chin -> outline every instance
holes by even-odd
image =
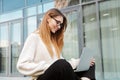
[[[52,33],[56,33],[56,31],[52,31]]]

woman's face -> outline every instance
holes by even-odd
[[[48,24],[51,32],[54,33],[60,29],[62,27],[63,23],[63,17],[61,16],[55,16],[57,17],[52,17],[48,19]]]

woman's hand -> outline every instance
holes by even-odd
[[[95,58],[91,58],[90,65],[91,66],[93,66],[95,63]]]

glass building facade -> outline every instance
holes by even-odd
[[[120,80],[120,71],[119,66],[120,68],[120,61],[119,63],[120,57],[120,48],[119,50],[120,45],[119,40],[120,42],[120,4],[119,6],[120,0],[69,0],[70,4],[66,7],[62,8],[61,10],[66,16],[68,20],[68,25],[67,29],[65,33],[64,47],[62,52],[64,57],[68,60],[72,57],[77,58],[78,58],[81,53],[82,48],[84,47],[88,47],[94,50],[96,62],[96,76],[97,80]],[[5,0],[0,0],[0,80],[12,80],[16,78],[16,79],[21,80],[28,80],[28,77],[25,76],[19,73],[16,69],[16,63],[22,48],[25,40],[28,35],[36,29],[41,21],[44,14],[48,9],[53,8],[55,4],[53,0],[11,0],[13,1]]]

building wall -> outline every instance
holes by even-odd
[[[120,64],[119,60],[120,60],[119,54],[120,50],[119,48],[120,46],[119,42],[120,38],[120,8],[119,2],[120,4],[120,0],[90,0],[56,0],[55,2],[51,1],[48,4],[48,1],[41,3],[40,0],[36,0],[35,2],[32,0],[24,0],[28,2],[20,2],[23,3],[21,8],[21,5],[20,5],[13,8],[6,8],[10,6],[10,5],[6,6],[2,6],[3,5],[8,1],[6,0],[0,0],[0,7],[1,5],[0,14],[0,62],[1,60],[0,67],[0,80],[15,80],[13,79],[28,80],[29,78],[30,77],[25,77],[19,73],[16,69],[16,63],[25,40],[27,36],[37,28],[42,18],[44,12],[45,12],[49,9],[55,7],[59,8],[66,16],[68,20],[68,25],[67,29],[65,33],[65,44],[62,52],[64,57],[68,60],[72,57],[77,58],[81,53],[82,48],[84,47],[88,47],[94,50],[96,62],[96,76],[97,80],[119,80],[120,78],[120,70],[119,68]]]
[[[18,5],[15,5],[19,3],[19,1],[14,3],[11,1],[7,7],[8,2],[7,1],[9,0],[0,0],[0,6],[2,6],[0,10],[1,11],[0,14],[0,80],[15,80],[13,79],[22,80],[27,80],[31,77],[26,77],[18,72],[16,68],[16,64],[20,53],[23,46],[25,40],[27,36],[37,28],[42,18],[44,12],[45,12],[49,9],[54,7],[54,2],[51,0],[43,0],[45,2],[40,2],[41,0],[23,0],[28,2],[26,2],[21,2],[22,7],[18,7]],[[12,4],[15,4],[14,7],[11,7]],[[22,3],[24,4],[25,3],[25,5],[22,5]],[[37,2],[34,2],[35,1]]]

